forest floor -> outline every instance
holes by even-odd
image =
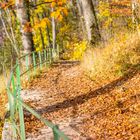
[[[102,140],[140,140],[140,72],[136,71],[131,71],[127,76],[116,79],[112,81],[105,81],[101,83],[98,83],[92,80],[84,74],[84,72],[80,66],[81,65],[65,63],[67,64],[59,64],[52,67],[49,70],[42,72],[42,74],[34,79],[23,91],[22,95],[26,103],[32,107],[38,112],[45,118],[62,127],[61,125],[66,126],[70,128],[65,133],[69,135],[70,131],[74,130],[73,134],[75,134],[75,136],[69,138],[75,140],[81,139]],[[26,129],[28,133],[28,139],[41,140],[49,140],[48,136],[43,136],[44,132],[46,134],[47,127],[43,124],[37,119],[29,113],[25,112],[25,119]]]
[[[7,102],[7,96],[5,95],[8,95],[4,92],[3,92],[1,93],[0,94],[0,140],[1,138],[2,130],[4,122],[4,118],[6,111],[6,107],[5,106]]]

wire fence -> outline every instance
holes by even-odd
[[[22,80],[21,80],[23,76],[27,77],[29,81],[32,73],[36,73],[38,69],[42,69],[43,67],[47,67],[51,65],[53,62],[59,58],[59,53],[58,49],[54,50],[51,48],[49,47],[45,49],[37,52],[35,51],[29,54],[27,54],[17,59],[16,64],[13,68],[10,75],[10,78],[7,84],[7,89],[8,99],[10,111],[10,121],[12,125],[12,134],[15,140],[17,139],[24,140],[26,139],[25,128],[24,117],[24,113],[23,109],[25,109],[41,121],[46,125],[52,129],[54,140],[68,140],[68,138],[64,133],[59,130],[58,126],[45,119],[28,105],[24,103],[20,95],[21,94]]]

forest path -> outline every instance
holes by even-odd
[[[65,63],[56,65],[52,67],[47,71],[43,72],[39,77],[34,79],[29,86],[27,90],[22,90],[22,96],[25,102],[31,106],[45,118],[60,126],[60,129],[73,140],[100,139],[120,139],[124,140],[133,137],[137,140],[140,138],[139,120],[140,90],[140,75],[137,71],[132,72],[127,76],[110,82],[106,84],[100,83],[96,83],[86,76],[80,65],[71,63]],[[47,127],[38,120],[33,116],[26,112],[25,115],[25,120],[28,140],[47,140],[52,139],[52,135]]]

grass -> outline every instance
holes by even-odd
[[[117,36],[112,39],[106,44],[105,45],[103,44],[101,45],[97,48],[90,49],[86,51],[85,56],[84,54],[82,65],[85,70],[90,77],[95,81],[106,80],[117,78],[124,75],[129,71],[133,69],[140,69],[140,39],[137,33],[133,34],[127,33],[118,33]]]

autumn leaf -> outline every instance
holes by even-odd
[[[56,3],[54,2],[53,3],[52,1],[51,6],[53,9],[56,5]]]
[[[23,28],[24,32],[32,32],[32,28],[31,27],[30,22],[27,22],[25,23]]]
[[[61,15],[59,15],[57,19],[59,19],[57,20],[61,22],[63,20],[63,16]]]
[[[68,13],[68,10],[65,8],[63,8],[63,12],[67,17]]]
[[[63,5],[63,2],[61,1],[57,3],[60,7],[61,6]]]

